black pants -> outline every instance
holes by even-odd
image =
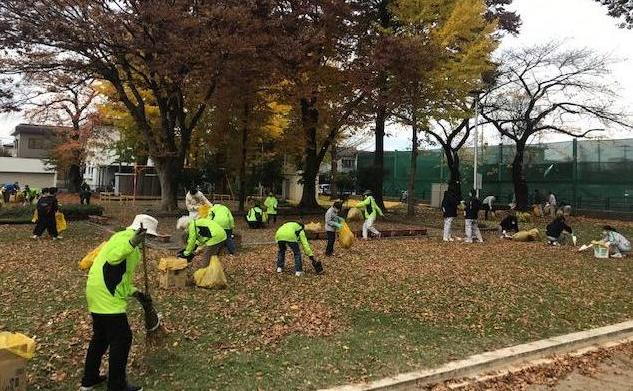
[[[271,222],[276,223],[277,221],[277,215],[276,213],[274,214],[268,214],[268,220],[269,224]]]
[[[225,229],[226,234],[227,238],[225,242],[223,242],[224,246],[230,254],[235,254],[236,248],[233,235],[233,230],[231,229]]]
[[[88,205],[90,204],[91,193],[89,192],[81,192],[80,195],[80,203],[83,204],[85,200],[85,204]]]
[[[263,222],[259,221],[247,221],[249,228],[254,229],[258,229],[263,228]]]
[[[43,234],[44,230],[47,230],[50,236],[54,238],[58,236],[58,232],[57,230],[55,216],[41,216],[40,217],[38,213],[38,219],[36,225],[34,229],[33,234],[39,237]]]
[[[90,385],[94,384],[99,375],[99,371],[103,355],[109,349],[108,391],[117,391],[124,390],[127,386],[126,368],[129,353],[132,341],[132,332],[130,328],[126,314],[95,314],[91,314],[93,321],[93,332],[86,356],[84,375],[82,381],[82,385]]]
[[[493,212],[493,209],[488,205],[484,205],[483,208],[485,212],[485,220],[488,220],[489,212]]]
[[[325,255],[328,256],[332,255],[334,251],[334,245],[336,238],[336,232],[330,231],[326,231],[327,239],[327,244],[326,248]]]
[[[10,198],[10,194],[11,195],[8,191],[4,191],[6,192],[3,192],[3,198],[5,203],[8,203]]]

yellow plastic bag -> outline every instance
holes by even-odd
[[[222,289],[226,288],[228,284],[222,265],[217,256],[213,256],[208,267],[197,270],[193,276],[195,284],[199,287],[213,289]]]
[[[210,207],[208,204],[204,204],[198,207],[198,218],[205,218],[209,216],[210,211]]]
[[[26,359],[31,359],[35,352],[35,341],[31,338],[19,333],[0,332],[0,350],[7,350],[17,355]]]
[[[364,219],[360,210],[354,207],[350,209],[349,209],[346,220],[351,221],[360,221]]]
[[[310,222],[312,223],[305,224],[304,230],[305,229],[306,231],[315,232],[323,231],[322,224],[318,222]]]
[[[84,271],[90,269],[90,268],[94,262],[100,251],[104,246],[106,242],[104,241],[98,246],[92,250],[81,259],[79,263],[79,269]]]
[[[351,230],[346,222],[344,222],[342,227],[339,233],[338,240],[341,246],[341,247],[346,248],[346,249],[351,247],[355,238],[354,234]]]
[[[67,228],[67,224],[65,218],[65,216],[60,212],[56,212],[55,216],[57,229],[58,233],[60,233],[66,230]]]
[[[167,258],[161,258],[159,262],[158,269],[162,271],[173,270],[181,270],[187,267],[187,263],[186,259],[174,257],[169,257]]]
[[[38,213],[37,209],[35,209],[32,217],[32,223],[36,223],[38,219]]]
[[[540,232],[537,228],[527,231],[520,231],[512,236],[513,241],[524,242],[529,242],[538,240],[541,237]]]

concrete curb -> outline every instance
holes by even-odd
[[[555,337],[475,355],[463,360],[454,361],[436,368],[405,373],[364,384],[338,386],[325,391],[351,391],[404,390],[419,389],[426,386],[443,382],[447,380],[458,379],[489,371],[497,370],[502,366],[506,367],[520,362],[538,359],[553,354],[563,354],[612,340],[633,336],[633,320],[621,323],[580,332]]]

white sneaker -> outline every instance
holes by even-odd
[[[304,276],[304,272],[300,271],[296,271],[298,272],[295,272],[295,276],[298,277],[302,277]]]
[[[282,273],[283,271],[284,270],[280,267],[277,267],[276,272],[278,273]]]
[[[450,240],[448,239],[443,239],[443,242],[450,242]]]
[[[623,255],[620,253],[615,253],[610,256],[613,258],[623,258]]]
[[[40,237],[36,235],[33,235],[32,238],[33,239],[38,240],[36,239],[40,239]]]

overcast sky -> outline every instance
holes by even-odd
[[[618,29],[615,20],[606,15],[606,9],[593,0],[515,0],[514,8],[521,14],[523,22],[521,33],[516,37],[505,37],[500,49],[521,45],[529,46],[554,40],[565,40],[565,45],[576,46],[585,46],[603,52],[611,53],[623,61],[614,68],[614,76],[620,85],[623,102],[633,113],[633,31]],[[0,116],[0,137],[3,142],[11,142],[10,134],[16,124],[23,121],[20,115],[5,116]],[[386,140],[386,150],[397,149],[401,150],[410,148],[409,143],[410,137],[404,132],[398,132],[397,128],[392,127],[391,131],[394,135]],[[373,140],[366,149],[372,149]]]

